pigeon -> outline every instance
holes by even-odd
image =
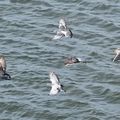
[[[120,60],[120,48],[117,48],[115,51],[116,55],[113,59],[113,62]]]
[[[11,77],[6,71],[6,61],[4,57],[2,56],[0,56],[0,79],[9,80],[11,79]]]
[[[50,72],[49,75],[51,83],[52,83],[51,86],[52,87],[49,94],[51,95],[55,95],[59,93],[61,91],[65,91],[63,90],[63,86],[64,85],[60,84],[60,81],[58,77],[54,72]]]
[[[59,24],[59,28],[56,35],[55,35],[53,39],[61,39],[63,37],[68,37],[72,38],[73,34],[71,30],[68,28],[64,19],[60,19]]]

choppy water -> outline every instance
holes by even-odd
[[[7,70],[12,76],[12,81],[0,81],[0,120],[76,120],[120,120],[120,63],[113,63],[112,59],[114,55],[113,49],[120,47],[120,0],[0,0],[0,54],[2,54],[6,57],[7,63]],[[49,71],[55,71],[59,76],[61,81],[65,87],[66,93],[61,93],[56,96],[49,96],[50,86],[46,85],[50,83],[48,75]],[[72,39],[68,38],[61,40],[52,40],[53,37],[58,27],[58,22],[61,17],[65,17],[69,26],[73,32],[74,35]],[[92,62],[85,64],[81,63],[66,67],[64,66],[63,61],[68,56],[84,57],[91,60]]]

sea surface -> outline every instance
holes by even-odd
[[[7,72],[11,75],[12,79],[10,80],[0,80],[0,120],[120,120],[120,62],[113,62],[112,60],[115,55],[114,50],[120,47],[120,0],[0,0],[0,54],[5,56],[7,64]],[[59,75],[60,81],[64,86],[65,92],[61,92],[57,95],[50,97],[49,92],[51,88],[50,83],[49,74],[52,71]],[[67,24],[73,33],[73,38],[63,38],[59,40],[52,40],[58,29],[58,23],[61,18],[65,18]],[[68,66],[64,66],[64,60],[71,56],[82,57],[87,59],[89,63],[80,63]]]

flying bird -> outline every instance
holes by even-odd
[[[51,83],[52,83],[51,86],[52,87],[49,94],[51,95],[55,95],[59,93],[60,91],[64,91],[63,86],[60,82],[59,78],[58,78],[57,74],[53,73],[55,72],[50,72],[49,75]]]
[[[113,62],[120,60],[120,48],[117,48],[115,51],[116,54],[114,58],[113,57]]]
[[[56,35],[55,35],[53,39],[61,39],[63,37],[68,37],[72,38],[73,34],[71,30],[68,28],[64,19],[60,19],[59,24],[59,28]]]
[[[6,61],[4,57],[5,56],[0,56],[0,79],[3,79],[7,80],[11,79],[11,77],[6,71]]]

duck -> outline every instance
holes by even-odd
[[[60,18],[59,24],[59,28],[56,35],[55,35],[53,39],[61,39],[63,37],[68,37],[72,38],[73,37],[73,33],[72,32],[67,26],[66,21],[62,18],[61,20]]]
[[[4,56],[0,56],[0,79],[9,80],[11,79],[11,77],[6,71],[6,61]]]
[[[84,63],[87,61],[81,58],[78,58],[74,56],[72,56],[67,58],[66,58],[64,62],[65,66],[70,65],[81,62],[85,62]]]
[[[115,57],[113,58],[113,62],[118,61],[120,60],[120,48],[116,48],[118,49],[115,49],[115,53],[116,53]]]
[[[57,74],[54,72],[50,72],[49,75],[51,83],[51,89],[49,95],[57,95],[60,91],[64,91],[63,86],[60,82],[60,81]]]

